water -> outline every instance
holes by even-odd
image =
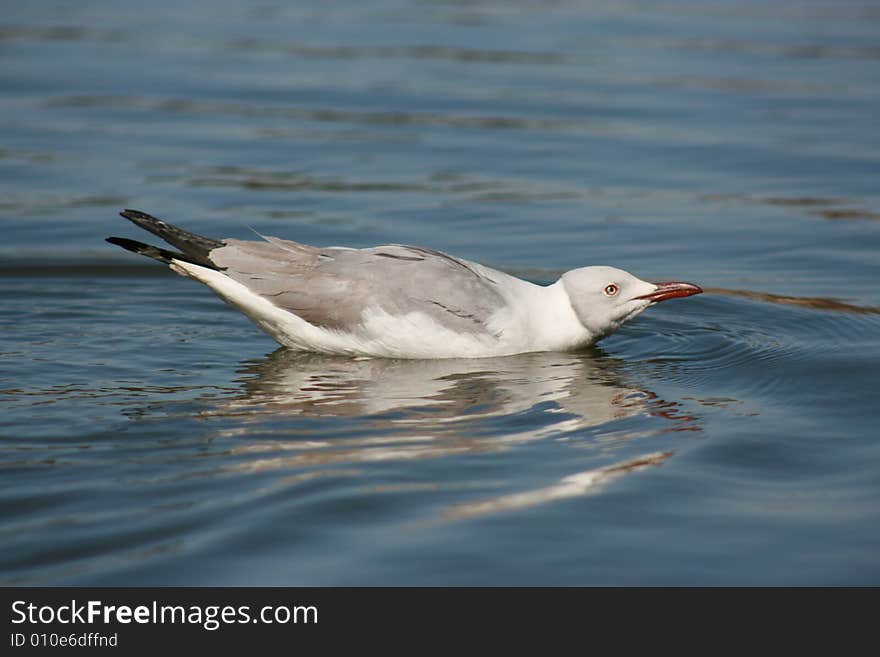
[[[880,468],[876,392],[880,364],[880,129],[880,9],[866,1],[712,2],[349,2],[307,7],[231,1],[204,6],[108,1],[13,3],[0,21],[0,327],[0,584],[880,584]],[[611,263],[646,279],[694,281],[708,293],[659,305],[585,353],[428,362],[333,358],[285,352],[204,288],[103,242],[105,235],[142,236],[116,214],[126,206],[148,211],[215,238],[252,236],[250,229],[317,244],[365,246],[391,241],[431,246],[545,283],[572,266]]]

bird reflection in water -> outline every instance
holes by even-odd
[[[596,349],[580,353],[541,353],[482,359],[409,360],[335,357],[279,349],[264,359],[248,364],[242,371],[242,394],[219,403],[208,414],[236,419],[235,426],[220,431],[220,437],[237,441],[228,454],[238,457],[236,464],[223,470],[254,472],[292,470],[284,482],[290,484],[315,477],[340,475],[357,476],[356,464],[497,452],[527,442],[546,438],[584,441],[583,429],[591,429],[587,443],[599,447],[611,441],[641,437],[646,433],[622,429],[608,423],[638,415],[653,416],[671,422],[666,430],[694,430],[698,419],[683,412],[677,403],[659,399],[653,393],[623,384],[619,370],[621,363]],[[463,517],[536,504],[587,493],[619,475],[662,463],[671,453],[651,452],[604,466],[595,471],[573,473],[554,486],[454,508],[445,517]],[[348,423],[334,436],[334,427],[319,426],[304,418],[349,418],[358,421],[355,431]]]

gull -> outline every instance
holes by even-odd
[[[230,239],[220,241],[196,235],[143,212],[125,209],[120,215],[175,247],[176,252],[122,237],[107,237],[108,242],[167,264],[176,273],[208,285],[221,298],[247,316],[281,345],[292,349],[338,355],[401,358],[469,358],[502,356],[541,351],[575,351],[596,342],[659,301],[702,293],[698,286],[682,282],[651,283],[609,266],[590,266],[570,270],[549,286],[538,285],[494,269],[429,248],[397,244],[358,249],[343,247],[317,247],[261,234],[262,241]]]

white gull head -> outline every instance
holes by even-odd
[[[622,324],[636,316],[653,304],[670,298],[690,296],[703,291],[693,284],[680,282],[652,283],[642,280],[623,270],[606,266],[589,266],[565,272],[560,280],[578,320],[596,340],[617,330]]]

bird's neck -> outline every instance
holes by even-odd
[[[531,327],[537,346],[549,350],[570,350],[592,343],[596,337],[580,321],[572,305],[571,300],[562,281],[557,282],[545,287],[537,286],[530,300],[530,317],[532,321]]]

